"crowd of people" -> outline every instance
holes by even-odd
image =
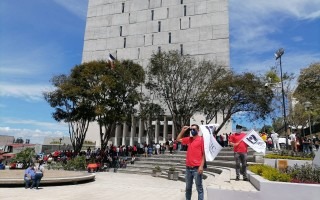
[[[317,135],[309,136],[303,136],[302,134],[296,133],[294,130],[287,138],[290,149],[296,152],[302,152],[307,154],[311,153],[315,150],[317,151],[319,148],[320,139]],[[266,143],[267,150],[271,151],[273,150],[277,151],[281,150],[279,135],[279,134],[273,131],[272,130],[270,134],[263,132],[260,134],[261,137]],[[286,138],[283,138],[284,141],[283,146],[286,145]]]

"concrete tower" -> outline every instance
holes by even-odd
[[[210,60],[229,67],[229,33],[228,0],[89,0],[86,29],[84,43],[82,62],[86,62],[94,60],[107,60],[109,53],[118,59],[131,59],[146,68],[152,53],[159,51],[178,50],[182,53],[196,58]],[[136,142],[143,142],[140,133],[124,133],[129,129],[125,125],[115,131],[119,141],[115,140],[115,144],[123,144],[129,141],[130,145]],[[155,141],[159,141],[176,137],[175,133],[169,134],[169,138],[166,132],[159,135],[159,127],[156,126]],[[93,132],[98,135],[98,132],[93,124],[89,129],[89,135],[93,136]],[[190,122],[201,122],[201,116],[195,116]],[[231,123],[229,123],[222,132],[231,132]],[[160,122],[160,127],[166,123],[170,126],[170,121],[165,120]],[[168,130],[168,127],[164,127],[163,130]],[[217,123],[220,121],[218,116]]]

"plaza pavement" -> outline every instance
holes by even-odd
[[[60,200],[73,199],[78,200],[101,199],[111,199],[124,200],[133,199],[172,200],[185,200],[185,183],[180,181],[175,181],[157,177],[152,177],[151,175],[131,174],[107,172],[98,172],[95,181],[82,184],[58,186],[46,186],[42,187],[38,190],[34,189],[25,189],[23,186],[19,187],[0,187],[0,200],[32,200],[36,199],[43,200]],[[211,187],[227,190],[256,191],[250,182],[240,181],[235,181],[235,169],[230,170],[224,170],[221,174],[216,177],[212,176],[204,180],[203,181],[205,199],[208,199],[206,188]],[[192,200],[197,200],[197,192],[193,184],[193,191]]]
[[[105,199],[115,199],[119,200],[138,199],[169,199],[181,200],[184,199],[184,191],[185,183],[180,181],[174,181],[161,178],[153,177],[150,175],[126,174],[120,173],[113,173],[110,172],[106,173],[96,173],[96,180],[93,182],[75,185],[55,186],[48,186],[42,187],[38,190],[32,189],[25,189],[24,187],[6,188],[0,188],[0,200],[32,200],[36,199],[41,200],[59,200],[74,199],[78,200]],[[193,199],[197,199],[197,194],[193,194]]]

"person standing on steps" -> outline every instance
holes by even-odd
[[[192,189],[193,179],[195,179],[196,188],[198,193],[198,200],[203,200],[204,197],[202,181],[203,170],[205,161],[204,144],[203,137],[198,135],[199,133],[199,126],[196,124],[189,126],[184,126],[178,136],[176,140],[184,145],[188,145],[186,157],[186,170],[185,174],[186,190],[185,196],[186,200],[190,200],[192,195]],[[185,138],[184,136],[186,132],[189,132],[189,129],[192,135],[190,138],[189,134]]]
[[[239,181],[240,179],[240,171],[243,176],[243,180],[246,181],[248,181],[247,174],[247,154],[248,146],[243,140],[243,139],[246,135],[246,134],[242,132],[242,126],[238,125],[236,125],[236,132],[229,137],[230,145],[233,146],[234,152],[234,156],[236,164],[236,181]],[[241,163],[241,168],[240,166]]]

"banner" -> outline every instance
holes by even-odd
[[[213,161],[218,154],[221,150],[222,148],[213,135],[214,132],[216,128],[216,127],[220,126],[217,124],[210,124],[206,125],[200,125],[200,130],[202,134],[204,141],[204,147],[205,151],[206,161]]]
[[[259,152],[265,154],[266,148],[266,144],[263,140],[259,135],[258,133],[253,130],[252,130],[248,133],[247,133],[246,137],[244,137],[243,141],[254,150],[257,152]]]

